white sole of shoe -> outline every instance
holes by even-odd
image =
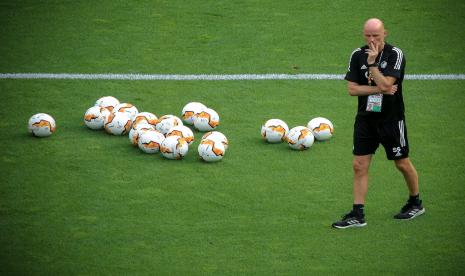
[[[366,221],[365,223],[359,224],[353,224],[345,227],[337,226],[333,226],[333,228],[342,229],[350,228],[355,227],[363,227],[367,225]]]
[[[411,220],[425,213],[425,208],[423,208],[410,218],[408,219],[405,220]]]
[[[394,216],[394,219],[399,220],[405,220],[403,221],[411,220],[425,213],[425,208],[422,208],[424,209],[420,210],[415,214],[411,217],[409,218],[395,218]]]

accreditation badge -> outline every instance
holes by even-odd
[[[383,94],[372,94],[374,95],[369,95],[367,101],[366,111],[373,112],[381,112],[382,104]]]

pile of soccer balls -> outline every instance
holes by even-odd
[[[334,132],[333,124],[327,119],[320,116],[309,121],[306,126],[297,126],[290,129],[286,123],[279,119],[271,119],[265,122],[261,129],[262,138],[269,143],[279,143],[283,141],[287,142],[290,148],[297,150],[305,150],[311,147],[315,140],[322,141],[329,140],[332,136]]]
[[[194,141],[194,134],[192,130],[183,124],[192,125],[199,131],[206,132],[202,137],[198,148],[198,152],[201,159],[207,162],[213,162],[221,160],[224,156],[229,143],[225,135],[218,131],[214,131],[219,124],[220,120],[218,113],[214,110],[198,102],[191,102],[184,106],[181,113],[181,118],[170,114],[159,117],[150,112],[139,112],[135,106],[129,103],[121,103],[114,96],[107,96],[99,99],[84,113],[84,122],[87,127],[94,130],[104,129],[109,134],[119,136],[128,135],[130,143],[146,153],[152,154],[160,152],[167,159],[181,159],[188,153],[189,147]],[[29,131],[35,136],[45,137],[51,135],[56,129],[54,118],[42,112],[31,117],[29,121]]]
[[[207,132],[202,138],[198,148],[200,158],[208,162],[218,161],[222,159],[225,153],[228,143],[226,138],[221,132],[213,131],[219,125],[220,119],[218,113],[214,110],[198,102],[191,102],[184,106],[181,113],[181,118],[171,114],[164,115],[159,118],[151,112],[138,112],[137,108],[131,104],[127,103],[121,103],[112,96],[107,96],[96,101],[95,105],[87,110],[84,117],[85,124],[92,129],[99,129],[104,128],[106,132],[115,135],[123,135],[128,134],[130,142],[135,146],[138,146],[143,152],[151,154],[160,152],[165,158],[172,159],[181,159],[188,153],[189,147],[194,141],[194,134],[192,130],[183,124],[192,125],[199,131]]]

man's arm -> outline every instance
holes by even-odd
[[[355,82],[348,81],[347,86],[348,91],[349,95],[354,96],[364,96],[374,94],[376,94],[380,92],[378,87],[376,86],[361,85]]]
[[[386,83],[383,87],[380,87],[377,82],[377,86],[361,85],[355,82],[348,81],[347,87],[349,95],[354,96],[365,96],[374,94],[383,93],[381,94],[393,95],[396,93],[397,89],[397,85],[394,85],[396,78],[389,76],[386,77],[381,74],[378,69],[376,69],[381,76],[381,77],[385,79]],[[384,90],[384,89],[388,89],[389,90]],[[376,78],[374,78],[375,80],[376,81]]]
[[[395,78],[391,76],[385,76],[381,73],[377,67],[370,67],[369,69],[372,76],[379,90],[384,94],[395,94],[395,90],[394,93],[389,93],[392,89],[392,87],[396,81],[396,78]]]

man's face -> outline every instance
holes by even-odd
[[[367,45],[373,43],[376,48],[377,48],[383,45],[386,34],[384,28],[376,26],[371,27],[369,26],[365,28],[364,29],[364,37],[366,41]]]

